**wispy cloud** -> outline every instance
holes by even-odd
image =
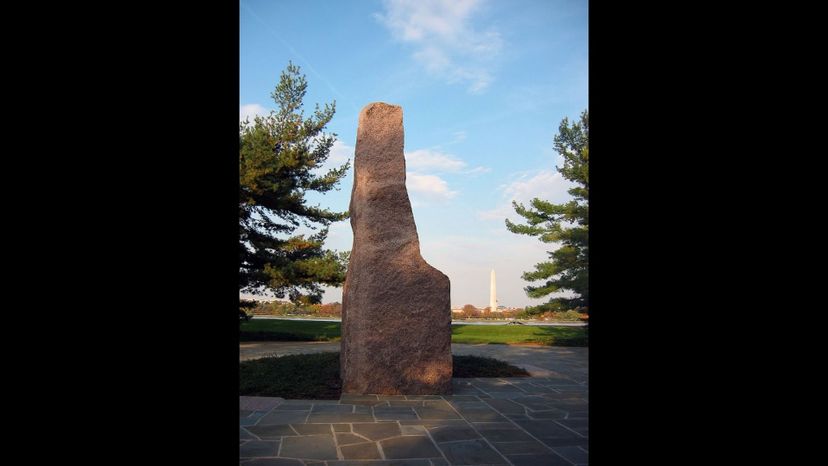
[[[334,166],[340,166],[350,159],[352,160],[354,156],[354,147],[347,144],[338,139],[333,144],[329,153],[329,156],[326,163]]]
[[[251,122],[256,115],[264,116],[269,114],[270,110],[266,108],[259,104],[253,103],[253,104],[240,105],[240,111],[239,122],[243,121],[248,118],[249,118]]]
[[[486,89],[494,79],[490,70],[494,58],[498,56],[503,46],[503,41],[498,31],[491,29],[481,29],[472,24],[472,17],[482,4],[481,0],[383,0],[384,12],[375,14],[375,18],[387,28],[396,40],[413,45],[416,49],[412,56],[430,73],[443,78],[450,83],[462,82],[467,84],[469,93],[479,93]]]
[[[278,32],[279,27],[273,27],[269,22],[262,19],[258,13],[250,6],[248,2],[240,2],[240,6],[249,14],[267,31],[274,37],[294,56],[299,59],[302,64],[309,69],[311,73],[322,81],[341,102],[345,102],[352,108],[353,114],[357,115],[359,110],[353,102],[338,91],[325,76],[320,73],[293,45],[282,37]],[[279,2],[271,2],[268,6],[278,9],[280,8]],[[282,11],[282,15],[286,17],[288,12]]]
[[[349,160],[353,161],[354,157],[354,147],[345,143],[341,140],[337,139],[334,142],[329,152],[327,160],[314,172],[318,175],[322,175],[332,169],[339,168]],[[353,162],[350,168],[347,176],[353,173]]]
[[[494,209],[478,212],[478,218],[485,220],[497,220],[502,221],[507,218],[514,222],[522,219],[515,212],[512,206],[512,200],[522,204],[527,204],[534,198],[538,198],[555,203],[562,203],[567,201],[570,197],[567,191],[575,185],[564,178],[557,170],[548,169],[537,172],[525,172],[516,174],[517,179],[501,187],[503,201]]]

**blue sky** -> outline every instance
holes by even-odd
[[[505,229],[504,218],[519,221],[510,204],[513,199],[525,203],[535,197],[562,203],[570,186],[555,170],[558,159],[552,140],[563,117],[576,118],[588,107],[588,0],[400,0],[394,1],[240,0],[240,118],[275,108],[269,96],[289,60],[300,66],[309,83],[304,107],[309,113],[315,105],[336,101],[337,111],[327,130],[339,135],[328,165],[340,164],[353,157],[359,109],[371,102],[380,101],[403,106],[408,186],[424,259],[450,277],[453,308],[469,303],[482,307],[488,305],[490,269],[496,270],[499,305],[524,307],[546,301],[525,296],[521,274],[546,259],[550,247],[531,237],[514,235]],[[353,177],[352,170],[335,193],[308,196],[309,201],[341,211],[347,210]],[[327,246],[340,250],[351,250],[352,235],[348,221],[332,226]],[[327,290],[324,302],[341,301],[341,287]]]

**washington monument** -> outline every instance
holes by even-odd
[[[491,312],[497,312],[496,284],[496,278],[494,269],[492,269],[491,273],[490,296],[490,308]]]

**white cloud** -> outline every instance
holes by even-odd
[[[505,187],[504,190],[505,196],[511,200],[516,200],[519,202],[528,202],[533,198],[538,197],[553,202],[563,202],[569,197],[567,190],[574,186],[572,183],[564,179],[563,177],[557,170],[547,169],[539,172],[530,178],[525,174]]]
[[[327,173],[330,169],[340,168],[344,163],[350,159],[353,162],[354,156],[354,147],[349,145],[338,139],[334,141],[334,142],[329,152],[327,160],[320,167],[315,170],[315,174],[320,175]],[[348,171],[353,172],[353,164],[352,162],[350,170]]]
[[[434,73],[438,73],[448,68],[452,64],[445,52],[437,47],[426,47],[413,54],[413,57],[424,65],[429,72]]]
[[[253,103],[255,104],[248,104],[240,106],[240,113],[239,122],[244,121],[247,117],[252,121],[256,115],[265,116],[269,114],[270,110],[266,108],[261,105]]]
[[[494,209],[477,213],[479,218],[485,220],[501,220],[508,218],[514,222],[521,219],[515,212],[511,204],[513,200],[526,205],[534,198],[539,198],[554,203],[563,203],[571,198],[567,191],[575,185],[562,177],[558,170],[548,169],[537,172],[533,177],[528,173],[519,174],[517,179],[502,187],[504,202]]]
[[[406,175],[406,186],[408,191],[429,200],[437,201],[450,199],[456,196],[457,192],[449,189],[447,182],[438,176],[434,175],[426,175],[409,172]]]
[[[411,199],[412,206],[424,205],[424,201],[444,201],[454,197],[459,193],[449,188],[448,182],[434,173],[446,173],[468,175],[475,175],[490,171],[489,167],[478,167],[468,170],[468,164],[455,156],[432,149],[419,149],[405,153],[407,173],[407,190],[414,194]]]
[[[384,0],[385,14],[376,15],[391,29],[393,35],[397,38],[406,41],[416,41],[425,39],[431,36],[435,36],[449,39],[455,37],[465,29],[465,22],[470,14],[479,3],[479,0]]]
[[[353,160],[354,154],[354,147],[347,144],[337,139],[333,144],[329,153],[329,156],[324,166],[329,168],[333,168],[341,166],[348,160]]]
[[[489,68],[493,59],[497,57],[504,44],[498,32],[492,29],[481,30],[471,24],[471,18],[483,3],[479,0],[383,0],[384,11],[374,15],[380,22],[388,28],[394,38],[402,42],[412,44],[416,49],[413,55],[414,59],[423,65],[429,73],[442,77],[450,83],[463,82],[468,83],[468,91],[472,93],[482,92],[493,80]]]
[[[407,168],[415,170],[432,170],[442,172],[457,172],[462,170],[467,166],[466,162],[458,159],[451,155],[434,150],[428,149],[421,149],[405,153],[406,163]]]
[[[432,149],[420,149],[411,151],[405,153],[406,163],[407,168],[417,173],[422,174],[425,172],[448,173],[458,173],[468,175],[476,175],[492,171],[489,167],[480,166],[469,169],[467,163],[453,155],[442,152]]]

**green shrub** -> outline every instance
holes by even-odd
[[[297,307],[293,303],[282,301],[272,301],[268,302],[259,302],[256,307],[252,310],[253,315],[266,316],[284,316],[294,314],[297,312]]]
[[[555,301],[550,303],[544,303],[537,306],[527,306],[521,314],[520,318],[535,318],[545,314],[563,311],[562,306],[560,302]]]
[[[582,314],[574,310],[568,310],[564,312],[558,313],[558,319],[562,321],[572,322],[576,322],[581,320]]]
[[[239,315],[240,323],[249,321],[252,316],[252,310],[256,307],[257,303],[251,300],[240,299],[239,306]]]

